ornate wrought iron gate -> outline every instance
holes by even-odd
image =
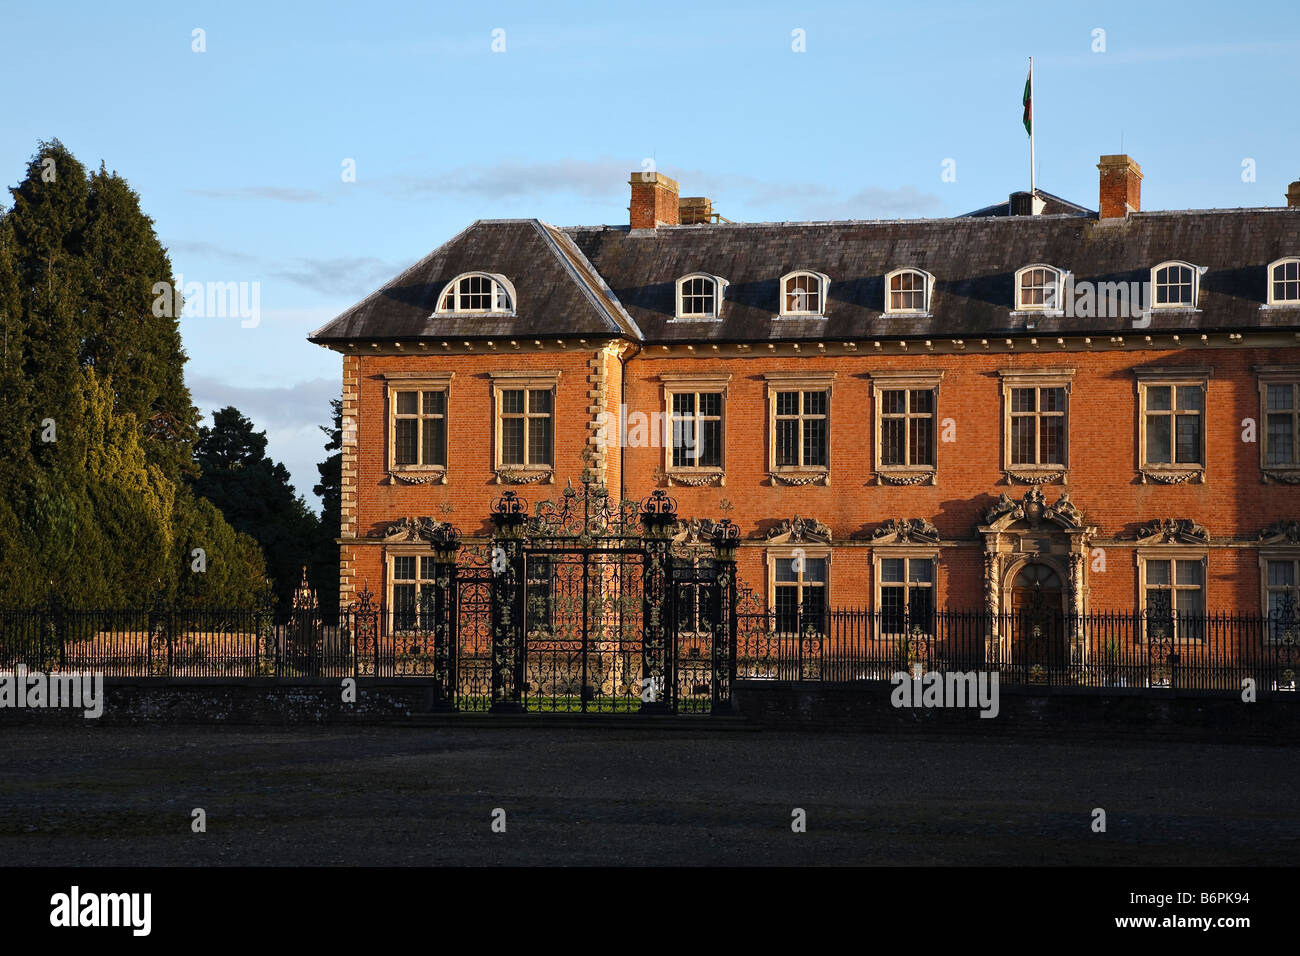
[[[530,516],[527,501],[508,490],[492,504],[492,534],[486,545],[462,548],[459,532],[448,524],[431,522],[423,533],[434,551],[433,586],[391,631],[405,636],[394,645],[417,647],[438,684],[438,707],[451,710],[625,713],[705,713],[729,710],[735,658],[735,556],[740,532],[728,521],[710,524],[709,554],[683,562],[672,551],[679,528],[675,501],[659,490],[642,501],[613,502],[605,488],[585,476],[581,490],[568,486],[557,500],[541,502]]]

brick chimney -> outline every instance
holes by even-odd
[[[1126,154],[1102,155],[1098,165],[1100,180],[1099,219],[1124,218],[1128,213],[1140,211],[1140,199],[1141,183],[1143,176],[1139,165]]]
[[[706,197],[682,197],[679,202],[679,224],[684,225],[707,224],[712,223],[713,218],[712,201]]]
[[[660,173],[635,171],[630,175],[631,201],[629,209],[631,229],[653,229],[661,225],[677,225],[679,221],[678,182]]]
[[[1293,208],[1300,208],[1300,181],[1296,181],[1289,184],[1286,196],[1287,200],[1287,206]]]

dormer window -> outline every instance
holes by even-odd
[[[677,281],[677,307],[676,314],[678,319],[718,319],[726,285],[726,281],[716,276],[698,273],[683,277]]]
[[[513,286],[503,275],[483,273],[468,273],[457,277],[446,285],[439,296],[438,313],[510,314],[514,311],[516,299]]]
[[[1268,268],[1268,297],[1267,301],[1269,305],[1300,305],[1300,258],[1289,257],[1272,262]]]
[[[829,285],[829,278],[823,274],[806,271],[791,272],[783,277],[780,282],[781,294],[780,316],[823,316]]]
[[[929,312],[933,276],[921,270],[905,268],[893,271],[886,276],[885,310],[886,314],[925,314]]]
[[[1016,292],[1015,311],[1052,312],[1061,311],[1062,288],[1065,272],[1052,266],[1044,264],[1034,264],[1017,270],[1015,284]]]
[[[1170,308],[1195,309],[1198,300],[1199,280],[1207,268],[1180,261],[1173,261],[1159,264],[1151,270],[1152,298],[1152,307],[1157,309]]]

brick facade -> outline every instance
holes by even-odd
[[[344,353],[343,493],[340,577],[344,603],[365,588],[386,599],[393,524],[415,516],[450,522],[472,541],[485,539],[491,502],[509,488],[534,503],[557,496],[586,472],[617,497],[641,498],[660,487],[675,497],[682,520],[730,518],[745,536],[739,554],[740,577],[765,599],[772,596],[774,565],[796,549],[827,558],[826,595],[831,606],[877,607],[883,557],[932,559],[934,605],[957,609],[1007,609],[1019,573],[1032,563],[1052,569],[1071,611],[1130,610],[1144,606],[1143,560],[1200,562],[1206,609],[1259,614],[1265,602],[1260,562],[1271,556],[1300,562],[1300,468],[1279,474],[1263,466],[1262,376],[1300,385],[1300,333],[1292,310],[1263,305],[1263,263],[1300,252],[1300,221],[1292,209],[1263,211],[1250,229],[1230,217],[1196,225],[1170,214],[1139,214],[1141,170],[1128,156],[1104,156],[1100,168],[1100,214],[1051,198],[1061,215],[1016,216],[1004,226],[970,219],[847,227],[821,251],[795,250],[795,240],[817,241],[819,224],[796,224],[773,240],[740,226],[678,225],[677,183],[657,173],[631,176],[631,233],[553,229],[527,220],[478,225],[429,259],[428,298],[407,314],[382,315],[366,302],[313,337]],[[1093,275],[1141,278],[1162,259],[1216,260],[1204,283],[1209,306],[1173,311],[1165,324],[1103,326],[1069,318],[1038,327],[1015,310],[1006,291],[1016,268],[1050,258],[1059,266],[1089,265]],[[847,265],[830,258],[852,241],[936,236],[941,226],[969,245],[929,268],[950,282],[904,335],[872,334],[899,321],[881,314],[879,278],[891,267],[924,261],[913,251]],[[686,389],[695,378],[722,395],[723,463],[719,473],[670,469],[660,431],[622,434],[619,422],[639,414],[654,422],[670,411],[666,388]],[[1142,463],[1143,409],[1139,382],[1203,381],[1203,469],[1151,468]],[[1041,380],[1066,389],[1066,465],[1057,471],[1009,468],[1008,388]],[[447,460],[444,473],[394,470],[392,389],[426,376],[446,384]],[[554,389],[552,468],[519,473],[498,466],[500,381],[550,382]],[[773,391],[812,388],[829,388],[828,469],[822,474],[773,474]],[[880,468],[881,393],[902,381],[934,383],[934,464],[913,474]],[[469,267],[509,276],[521,299],[506,312],[439,325],[428,311],[440,290]],[[800,266],[824,268],[832,283],[826,317],[775,320],[763,284]],[[722,314],[748,322],[672,325],[672,280],[698,270],[732,280]],[[1003,235],[1026,237],[989,264],[969,261]],[[744,242],[774,259],[756,266],[728,257]],[[545,288],[543,268],[564,267]],[[855,321],[860,333],[831,334]],[[762,271],[743,283],[744,267]],[[999,331],[981,334],[977,320]]]

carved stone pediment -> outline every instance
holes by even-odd
[[[1208,529],[1192,520],[1184,518],[1180,519],[1164,518],[1147,523],[1138,529],[1136,537],[1139,542],[1145,544],[1169,544],[1173,543],[1196,544],[1207,544],[1211,538]]]
[[[397,543],[408,542],[412,543],[427,542],[431,540],[431,535],[442,523],[430,517],[404,517],[390,524],[375,535],[382,538],[387,543]]]
[[[871,542],[878,544],[889,543],[913,543],[936,544],[940,541],[939,531],[932,523],[923,518],[893,518],[885,521],[870,534]]]
[[[1041,487],[1033,486],[1018,501],[1011,499],[1005,492],[985,513],[985,524],[994,530],[1004,531],[1021,522],[1030,529],[1053,528],[1069,531],[1081,530],[1083,526],[1083,515],[1070,499],[1068,492],[1063,492],[1055,503],[1048,505]]]
[[[683,544],[695,544],[706,545],[711,543],[715,525],[713,520],[705,518],[680,519],[677,523],[674,538],[674,543]]]
[[[1271,524],[1260,532],[1258,539],[1260,543],[1277,544],[1300,544],[1300,521],[1294,520],[1282,519]]]
[[[832,535],[831,530],[814,518],[802,518],[796,515],[792,519],[784,520],[767,532],[767,539],[773,543],[811,543],[830,544]]]

